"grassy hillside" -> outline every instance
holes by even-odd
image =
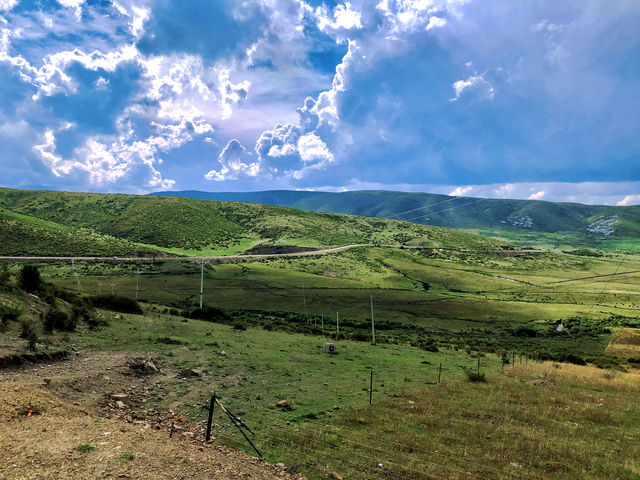
[[[576,240],[582,243],[592,243],[612,238],[637,237],[640,233],[640,206],[623,207],[588,205],[525,200],[493,199],[481,199],[433,194],[383,191],[358,191],[341,193],[276,191],[237,193],[214,193],[194,191],[160,192],[152,195],[172,195],[180,197],[231,201],[254,202],[294,207],[306,210],[349,214],[414,221],[418,223],[460,229],[484,229],[480,234],[495,235],[496,231],[517,232],[522,235],[533,232],[551,233],[572,232]]]
[[[77,193],[0,189],[0,206],[10,211],[76,229],[85,229],[95,233],[161,248],[170,252],[200,254],[222,254],[242,252],[257,244],[295,245],[311,247],[332,246],[354,243],[415,244],[426,246],[447,246],[480,249],[500,248],[502,244],[477,236],[439,228],[398,221],[323,213],[316,213],[269,205],[229,202],[218,202],[170,197]],[[72,248],[68,253],[77,254]]]
[[[95,233],[89,230],[69,227],[52,222],[0,209],[0,236],[2,240],[0,251],[3,255],[21,256],[26,255],[46,256],[87,255],[103,255],[107,256],[122,255],[141,255],[157,253],[157,251],[147,247],[135,244],[129,241]]]

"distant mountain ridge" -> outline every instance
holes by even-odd
[[[467,197],[456,197],[438,194],[388,191],[354,191],[337,193],[325,192],[280,190],[252,192],[207,192],[191,191],[156,192],[149,195],[171,196],[212,200],[258,203],[291,207],[308,211],[338,213],[410,221],[423,224],[460,229],[485,229],[555,233],[572,232],[592,237],[607,238],[619,238],[640,237],[640,206],[626,207],[553,202],[534,200],[491,199]]]

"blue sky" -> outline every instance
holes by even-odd
[[[320,189],[325,190],[384,189],[626,205],[640,204],[640,4],[635,0],[579,0],[520,2],[505,0],[376,0],[347,2],[307,0],[188,0],[0,0],[0,184],[7,187],[138,193],[162,190],[196,189],[214,191],[281,189]]]

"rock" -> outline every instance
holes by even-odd
[[[51,379],[47,378],[44,378],[43,380],[45,384],[45,385],[49,385],[51,383]]]
[[[219,355],[222,356],[227,356],[227,353],[223,350],[224,351],[220,351]]]
[[[283,410],[292,410],[292,406],[285,400],[278,400],[280,401],[276,402],[276,407],[277,407]]]
[[[124,409],[126,406],[124,402],[120,400],[119,399],[116,403],[117,407],[121,409]]]
[[[112,394],[111,397],[114,400],[123,400],[129,397],[127,396],[129,395],[122,393],[115,393],[117,394]]]
[[[343,476],[335,472],[332,472],[328,474],[328,479],[333,480],[343,480]]]
[[[185,368],[187,369],[182,369],[179,371],[179,375],[186,378],[195,377],[199,376],[199,373],[192,369],[191,369]]]

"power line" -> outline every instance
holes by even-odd
[[[461,198],[465,198],[463,197],[454,197],[446,200],[427,205],[398,213],[394,214],[396,217],[399,216],[416,211],[423,209],[429,208],[445,203]]]
[[[426,217],[427,217],[448,211],[467,206],[480,202],[488,200],[483,198],[481,199],[477,199],[471,202],[469,202],[465,204],[459,205],[434,212],[409,219],[409,220],[406,221],[412,222],[419,219]]]

